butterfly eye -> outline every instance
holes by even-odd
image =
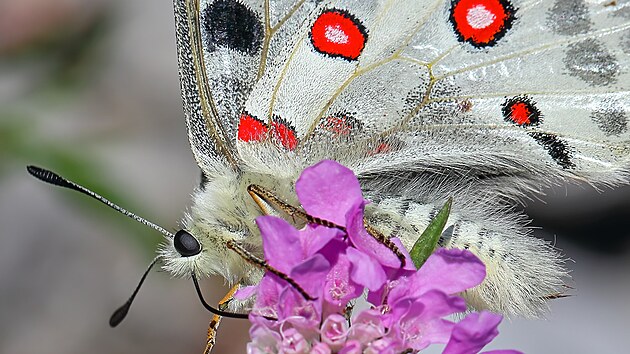
[[[179,252],[182,257],[188,257],[196,255],[201,252],[201,246],[197,239],[192,235],[185,230],[179,230],[174,237],[174,245],[175,249]]]

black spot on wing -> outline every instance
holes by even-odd
[[[564,63],[570,76],[577,77],[592,86],[606,86],[616,83],[620,72],[620,66],[616,59],[607,49],[603,44],[594,39],[589,38],[579,42],[571,44],[565,54]]]
[[[549,11],[547,17],[547,25],[556,33],[562,35],[575,35],[585,33],[591,30],[592,24],[585,1],[581,0],[556,0],[554,4]]]
[[[532,132],[528,134],[533,138],[545,149],[555,162],[559,164],[563,168],[567,169],[575,167],[575,165],[571,159],[571,151],[567,143],[562,140],[553,134],[537,132]]]
[[[607,136],[619,135],[628,131],[628,117],[623,107],[616,103],[610,102],[604,102],[604,104],[596,110],[591,113],[590,117]]]
[[[204,43],[208,51],[212,53],[220,48],[227,48],[239,51],[249,55],[254,55],[260,50],[264,36],[264,30],[263,25],[258,15],[246,5],[236,0],[219,0],[212,3],[202,11],[202,25],[204,33]]]

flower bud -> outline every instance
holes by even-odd
[[[359,341],[353,340],[351,340],[346,342],[345,346],[337,353],[342,354],[361,354],[362,352],[362,345]]]
[[[342,316],[338,314],[332,314],[326,318],[322,326],[321,330],[321,334],[322,342],[328,345],[332,351],[336,351],[343,347],[346,341],[347,333],[347,323],[346,319]]]
[[[282,348],[282,352],[286,354],[306,354],[310,352],[310,345],[299,331],[294,328],[290,328],[282,332],[283,338],[281,346]]]

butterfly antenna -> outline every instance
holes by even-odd
[[[123,321],[127,314],[129,310],[131,305],[144,282],[147,276],[160,257],[161,256],[156,256],[150,264],[142,276],[137,286],[132,294],[127,301],[112,314],[109,321],[109,325],[112,327],[116,327],[118,325]]]
[[[77,191],[99,201],[111,208],[145,225],[150,227],[168,237],[173,238],[173,234],[161,227],[117,205],[98,194],[78,184],[66,179],[51,171],[36,166],[28,165],[27,170],[31,175],[40,180],[47,183]],[[144,282],[148,274],[161,256],[157,256],[152,261],[142,276],[136,288],[128,300],[119,308],[115,311],[110,318],[109,323],[111,327],[115,327],[123,321],[127,314],[132,303]]]
[[[51,171],[36,166],[28,165],[27,170],[31,175],[40,180],[47,183],[77,191],[90,197],[97,200],[111,208],[143,224],[156,230],[167,237],[173,238],[173,234],[161,227],[117,205],[98,194],[84,187],[66,179]]]

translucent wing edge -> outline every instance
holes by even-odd
[[[212,101],[212,96],[206,83],[200,39],[198,12],[199,0],[173,0],[175,19],[177,52],[179,69],[180,85],[188,135],[191,149],[199,167],[206,171],[214,170],[214,165],[221,159],[236,168],[237,164],[235,155],[235,150],[221,125]]]

